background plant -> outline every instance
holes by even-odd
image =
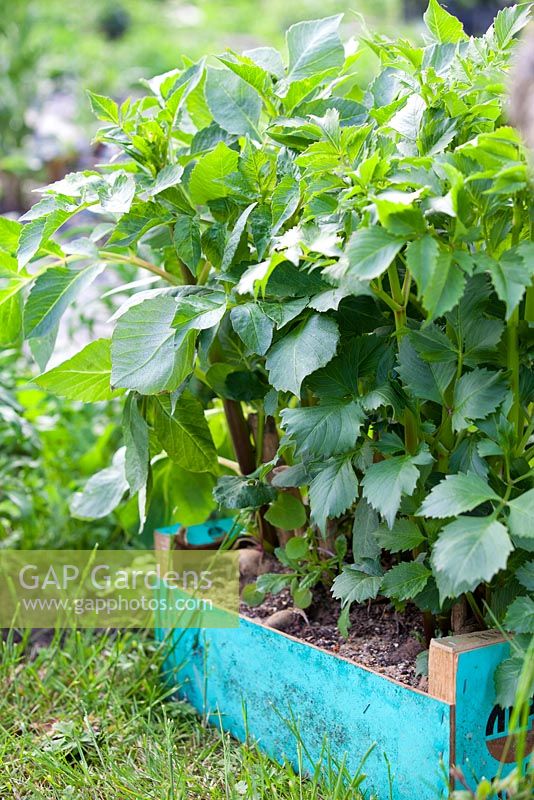
[[[213,510],[211,490],[221,471],[241,472],[220,477],[214,496],[223,507],[252,512],[265,546],[280,539],[267,511],[292,490],[295,516],[280,527],[293,530],[302,525],[302,513],[318,536],[334,536],[352,523],[351,561],[334,582],[334,595],[342,600],[345,626],[350,605],[384,594],[400,607],[413,600],[425,614],[427,636],[449,627],[452,604],[460,628],[468,605],[480,626],[487,609],[517,632],[532,632],[533,391],[531,331],[534,309],[534,247],[531,240],[532,200],[525,149],[504,116],[505,81],[515,34],[529,21],[529,5],[502,10],[485,36],[469,40],[459,22],[432,0],[425,15],[428,42],[424,47],[365,33],[362,43],[379,57],[382,70],[366,90],[357,79],[361,48],[342,48],[339,16],[296,24],[287,33],[287,60],[271,47],[225,53],[214,65],[201,61],[149,81],[150,96],[120,105],[93,93],[92,106],[105,124],[97,136],[121,153],[105,170],[74,174],[44,189],[42,200],[25,216],[25,225],[2,222],[5,271],[4,320],[45,346],[67,305],[106,269],[125,262],[158,277],[163,283],[133,294],[116,313],[113,338],[94,341],[67,363],[41,375],[39,385],[68,398],[97,402],[125,394],[122,450],[71,502],[77,517],[105,516],[129,493],[140,499],[141,525],[165,464],[179,470],[172,486],[177,514],[195,491],[193,515]],[[53,235],[77,212],[96,214],[91,235],[59,244]],[[230,459],[219,426],[223,408],[236,456]],[[27,294],[23,315],[18,297]]]

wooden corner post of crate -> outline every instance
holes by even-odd
[[[503,709],[495,703],[494,672],[499,663],[509,656],[509,644],[498,631],[484,631],[432,640],[429,655],[429,695],[451,704],[453,711],[451,715],[451,766],[461,771],[467,783],[474,788],[477,779],[484,777],[491,779],[499,773],[504,776],[513,769],[515,762],[515,749],[512,741],[506,746],[511,709]],[[531,705],[527,733],[527,753],[531,752],[534,746],[534,700]]]

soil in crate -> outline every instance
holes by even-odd
[[[425,649],[421,613],[416,607],[408,605],[403,612],[396,611],[386,599],[371,602],[365,605],[353,606],[350,616],[350,626],[348,639],[344,638],[338,629],[339,602],[334,600],[324,588],[315,589],[313,605],[304,612],[296,610],[290,615],[285,615],[280,629],[294,637],[336,654],[388,676],[402,683],[425,691],[427,687],[427,678],[417,674],[416,656]],[[289,591],[284,589],[280,594],[267,596],[261,605],[252,608],[242,602],[240,611],[246,618],[269,624],[271,616],[277,612],[295,608]]]

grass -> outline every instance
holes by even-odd
[[[215,729],[206,727],[188,704],[171,698],[172,691],[159,680],[162,651],[153,641],[131,631],[111,636],[77,630],[62,639],[58,634],[49,646],[32,653],[27,642],[14,643],[11,635],[0,647],[0,797],[16,800],[129,800],[176,800],[186,798],[233,800],[269,798],[276,800],[355,800],[362,797],[357,788],[363,776],[350,780],[344,775],[336,779],[333,773],[302,778],[288,764],[280,765],[259,752],[255,745],[241,745]]]

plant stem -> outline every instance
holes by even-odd
[[[265,421],[265,412],[263,406],[258,409],[257,418],[256,445],[256,467],[258,467],[262,464],[263,460]]]
[[[520,365],[519,361],[518,338],[519,309],[518,305],[514,310],[508,322],[507,329],[507,364],[511,375],[510,380],[513,396],[513,402],[508,417],[514,426],[518,440],[521,436],[521,409],[519,393],[519,369]]]
[[[122,255],[103,250],[99,251],[99,257],[103,260],[118,263],[130,263],[133,265],[138,266],[149,271],[174,285],[178,285],[179,283],[178,279],[173,275],[165,270],[143,259],[133,255]]]
[[[224,399],[223,404],[230,434],[239,466],[243,475],[251,474],[256,468],[256,462],[254,449],[251,442],[249,429],[245,419],[242,407],[240,402],[234,400]]]

